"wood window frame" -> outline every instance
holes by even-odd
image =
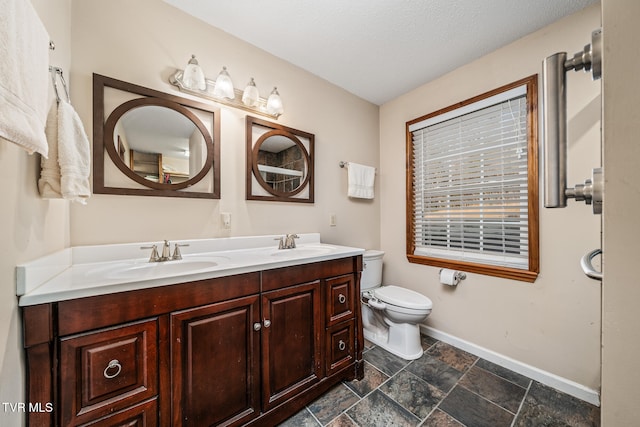
[[[538,75],[536,74],[485,93],[417,118],[406,123],[406,251],[408,262],[413,263],[460,270],[468,272],[528,282],[535,282],[539,272],[539,220],[538,159]],[[415,226],[413,218],[414,204],[413,159],[413,143],[412,134],[409,130],[410,125],[457,109],[526,84],[527,112],[527,140],[528,180],[527,184],[528,192],[528,239],[529,249],[528,269],[523,269],[500,266],[420,255],[415,255],[416,246],[414,239]]]

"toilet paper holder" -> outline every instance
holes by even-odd
[[[444,284],[452,286],[456,286],[461,280],[465,280],[466,278],[466,274],[467,273],[455,270],[452,271],[444,268],[439,270],[439,275],[441,283]],[[453,273],[453,277],[449,276],[450,282],[448,281],[443,281],[443,271],[449,271]]]

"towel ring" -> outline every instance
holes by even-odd
[[[66,97],[67,102],[71,104],[69,93],[66,82],[64,78],[62,68],[58,67],[49,66],[49,70],[51,75],[52,82],[58,104],[61,100],[58,89],[56,76],[59,74]]]

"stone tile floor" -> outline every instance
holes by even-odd
[[[440,341],[423,335],[422,342],[426,353],[419,359],[409,362],[368,343],[364,351],[365,375],[364,380],[341,383],[280,425],[287,427],[311,427],[324,426],[335,427],[446,426],[489,427],[512,426],[516,427],[535,426],[600,426],[600,409],[596,407]]]

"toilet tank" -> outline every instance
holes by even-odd
[[[380,286],[382,282],[382,268],[384,252],[377,250],[367,250],[363,255],[363,269],[361,279],[361,290],[364,290]]]

